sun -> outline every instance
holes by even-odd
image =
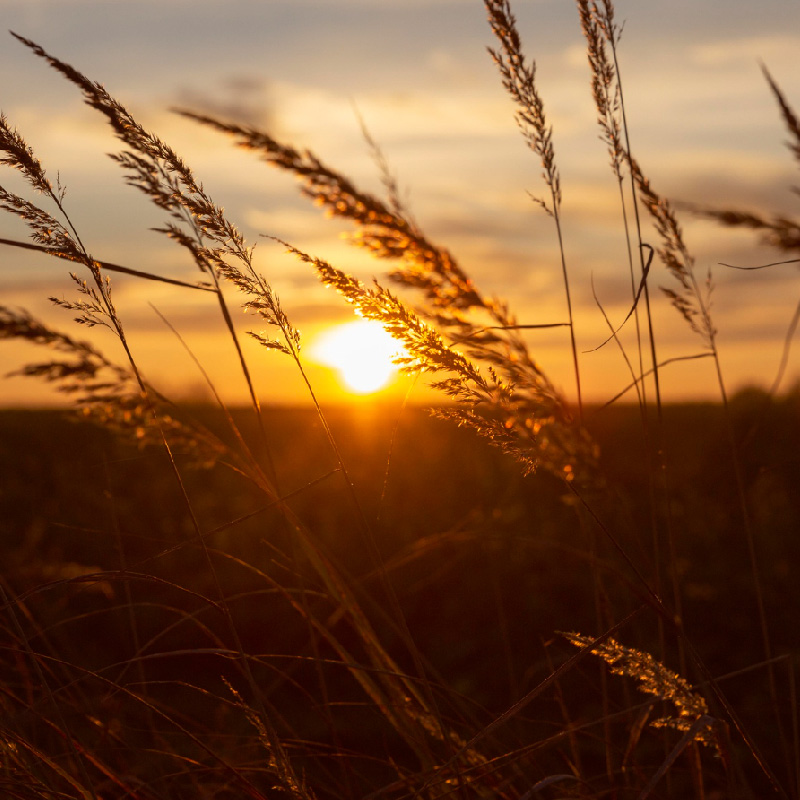
[[[359,394],[373,393],[386,386],[399,369],[392,359],[404,352],[402,346],[388,334],[378,321],[359,320],[329,328],[313,345],[311,352],[316,361],[337,370],[342,381],[350,391]]]

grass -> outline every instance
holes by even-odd
[[[0,207],[26,222],[32,242],[9,242],[73,262],[75,296],[54,301],[86,328],[106,327],[118,341],[126,361],[114,364],[93,345],[8,307],[0,313],[1,338],[29,341],[50,350],[48,360],[25,366],[23,375],[52,382],[72,399],[85,420],[76,428],[43,416],[7,416],[7,535],[2,544],[10,567],[2,579],[1,787],[8,797],[154,798],[557,797],[799,797],[795,561],[798,393],[757,392],[729,398],[716,344],[712,275],[699,276],[672,204],[658,193],[635,157],[627,124],[613,3],[577,0],[587,47],[590,83],[621,204],[621,234],[627,243],[633,347],[597,303],[632,380],[619,393],[635,403],[599,409],[585,404],[574,326],[555,137],[508,0],[485,0],[495,62],[524,140],[541,165],[545,196],[534,198],[534,210],[550,216],[558,244],[577,403],[561,394],[529,350],[526,329],[504,302],[481,291],[449,250],[432,241],[405,207],[383,153],[367,135],[387,189],[385,200],[366,193],[314,155],[277,141],[269,133],[181,109],[181,114],[220,132],[274,167],[295,174],[309,199],[353,224],[353,244],[390,263],[397,295],[378,282],[370,286],[316,256],[280,243],[364,317],[378,321],[405,346],[402,369],[430,380],[444,398],[431,421],[412,408],[364,421],[355,410],[323,410],[305,368],[301,336],[266,278],[256,270],[250,245],[174,149],[143,127],[101,86],[21,35],[15,38],[69,81],[108,122],[124,148],[112,156],[130,183],[166,214],[159,232],[175,243],[201,274],[175,288],[208,293],[211,314],[220,314],[250,393],[250,410],[226,408],[209,380],[214,408],[177,406],[146,380],[113,295],[109,272],[160,282],[158,274],[95,260],[72,221],[64,193],[9,121],[0,122],[2,162],[25,176],[37,203],[0,187]],[[669,271],[662,295],[697,336],[699,351],[717,375],[721,402],[704,408],[676,408],[662,403],[657,337],[652,318],[654,255]],[[249,334],[275,358],[289,359],[306,385],[313,411],[266,410],[256,392],[230,299],[230,289],[265,329]],[[757,228],[786,253],[797,250],[794,221],[694,208],[726,224]],[[797,157],[800,126],[782,91],[766,72]]]

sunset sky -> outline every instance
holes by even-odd
[[[177,105],[260,127],[286,143],[308,148],[369,192],[381,193],[380,180],[358,124],[359,113],[397,174],[415,218],[431,240],[450,249],[484,292],[507,298],[522,323],[561,322],[567,317],[553,225],[527,195],[544,195],[540,166],[525,146],[486,46],[493,43],[482,2],[470,0],[0,0],[1,25],[33,40],[105,87],[188,162],[209,193],[257,248],[257,263],[306,341],[311,379],[325,398],[344,398],[333,371],[313,360],[313,342],[330,325],[352,321],[352,312],[341,299],[321,286],[310,270],[261,234],[275,236],[365,279],[382,278],[390,264],[369,260],[341,237],[350,226],[327,219],[299,194],[297,182],[169,110]],[[799,111],[800,3],[791,0],[618,0],[616,17],[625,24],[620,53],[633,151],[658,192],[673,199],[800,217],[797,167],[785,146],[786,133],[758,63],[762,60]],[[615,185],[595,121],[584,44],[575,4],[567,0],[519,0],[513,4],[525,50],[534,60],[562,177],[564,231],[580,351],[589,350],[607,337],[606,326],[592,296],[591,281],[610,319],[621,322],[629,302],[629,278]],[[67,187],[66,207],[94,258],[187,280],[199,279],[183,251],[149,229],[162,223],[163,214],[123,183],[118,167],[104,154],[120,149],[102,117],[82,104],[79,92],[8,35],[0,51],[0,109],[34,149],[51,177]],[[751,273],[727,270],[719,262],[752,265],[789,257],[757,246],[756,237],[682,216],[687,239],[702,277],[710,266],[716,285],[713,309],[724,373],[731,389],[750,383],[770,386],[778,370],[783,340],[800,296],[796,264]],[[245,388],[221,322],[208,296],[113,275],[114,297],[133,348],[151,382],[177,397],[204,397],[201,374],[151,306],[170,319],[229,401],[245,400]],[[64,262],[5,247],[0,252],[0,303],[28,309],[53,326],[87,337],[47,296],[74,296]],[[306,398],[300,380],[285,357],[247,345],[263,402],[293,402]],[[629,381],[620,351],[610,348],[580,356],[587,397],[605,401]],[[530,334],[530,348],[552,380],[570,396],[574,391],[567,333],[558,328]],[[660,294],[655,307],[656,334],[662,359],[698,353],[702,344]],[[708,361],[671,365],[663,377],[668,399],[715,397],[715,378]],[[39,383],[11,377],[2,382],[0,405],[49,402],[55,396]],[[0,374],[45,354],[0,342]],[[25,230],[16,219],[0,218],[0,237],[25,239]],[[10,170],[3,167],[0,184],[35,199]],[[93,339],[109,356],[120,357],[114,341],[101,331]],[[670,287],[671,277],[657,264],[651,285]],[[784,388],[800,373],[800,361],[794,352]],[[252,317],[239,317],[239,329],[261,328]]]

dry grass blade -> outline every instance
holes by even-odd
[[[574,425],[556,398],[502,381],[490,362],[485,377],[469,356],[457,351],[400,300],[378,284],[371,288],[321,259],[315,258],[287,245],[291,253],[314,267],[323,283],[337,290],[353,305],[359,315],[379,322],[402,344],[409,355],[398,360],[403,369],[443,375],[432,384],[459,405],[438,410],[437,415],[468,427],[516,459],[527,474],[541,467],[568,481],[593,482],[596,447],[582,429]]]
[[[650,654],[633,648],[623,646],[611,637],[598,645],[593,644],[592,638],[575,633],[561,633],[569,642],[578,647],[590,647],[591,651],[606,662],[613,673],[637,679],[641,691],[673,704],[678,715],[650,721],[651,726],[672,728],[684,732],[693,730],[697,740],[707,745],[719,748],[717,738],[709,734],[704,728],[711,728],[708,707],[704,698],[693,691],[685,679],[668,669]],[[704,724],[698,728],[696,724],[699,719],[705,720]]]
[[[558,682],[561,677],[573,668],[588,654],[593,651],[593,647],[602,645],[610,636],[629,622],[638,614],[640,609],[637,609],[607,631],[594,639],[590,638],[581,646],[581,651],[572,656],[553,671],[535,687],[466,743],[465,747],[474,747],[482,740],[489,737],[493,732],[505,725],[516,716],[539,695],[546,689]]]
[[[257,732],[258,739],[268,756],[266,769],[275,775],[280,784],[275,788],[283,795],[296,800],[315,800],[315,795],[309,788],[304,780],[296,778],[287,759],[285,751],[281,749],[276,753],[270,736],[260,716],[243,699],[240,694],[227,680],[226,685],[233,696],[236,704],[242,711],[249,722]],[[280,759],[286,763],[280,763]]]
[[[258,416],[262,440],[265,445],[273,479],[275,474],[260,412],[260,405],[243,351],[219,283],[220,275],[239,283],[244,282],[261,297],[250,302],[272,324],[279,324],[288,341],[299,343],[297,332],[292,329],[267,284],[252,268],[252,253],[238,229],[227,219],[222,208],[214,203],[187,165],[170,146],[141,126],[120,102],[111,96],[101,84],[90,80],[76,69],[51,55],[33,41],[13,33],[18,40],[79,88],[86,103],[104,115],[117,136],[129,149],[110,156],[125,171],[127,182],[144,193],[156,206],[168,212],[170,220],[157,230],[188,250],[200,271],[210,275],[223,319],[235,347],[240,368],[247,384],[253,406]],[[109,284],[100,275],[101,264],[90,257],[78,239],[77,260],[82,260],[92,272],[100,295],[100,305],[107,313],[109,323],[121,340],[135,372],[136,366],[110,298]],[[19,152],[19,145],[11,141],[8,149]],[[64,211],[59,198],[54,197],[59,209]]]
[[[83,93],[85,102],[105,116],[117,137],[131,149],[112,156],[126,172],[126,181],[147,195],[156,205],[165,210],[179,223],[190,221],[192,227],[217,244],[217,249],[201,250],[212,262],[223,254],[229,254],[248,263],[250,254],[240,233],[226,218],[222,209],[211,200],[188,166],[171,147],[141,126],[121,103],[111,96],[102,85],[89,79],[73,67],[51,55],[35,42],[11,32],[13,36],[79,88]]]
[[[697,216],[714,220],[727,227],[750,229],[761,232],[761,240],[764,244],[784,252],[800,252],[800,225],[796,220],[780,215],[769,217],[747,211],[731,209],[717,209],[686,203],[685,207]],[[762,63],[762,71],[778,104],[781,115],[790,137],[787,146],[795,159],[800,165],[800,121],[780,88],[766,67]]]
[[[582,29],[587,42],[587,55],[592,78],[592,93],[597,111],[597,120],[609,153],[612,170],[616,179],[629,269],[631,295],[635,302],[643,287],[646,334],[652,370],[658,419],[662,420],[661,386],[649,288],[643,250],[650,245],[643,243],[640,209],[636,199],[636,179],[630,174],[630,201],[633,211],[633,221],[629,221],[628,207],[629,203],[623,184],[623,165],[630,162],[632,154],[617,47],[622,37],[622,27],[616,24],[613,0],[577,0]],[[635,312],[638,371],[641,377],[645,377],[643,331],[638,307]],[[637,389],[642,410],[644,438],[650,437],[644,409],[647,403],[647,385],[643,382]],[[638,255],[640,292],[636,291],[635,248]],[[659,422],[660,432],[663,436],[663,425]],[[633,247],[634,238],[639,248]],[[654,538],[659,537],[654,527]]]
[[[557,213],[562,201],[559,172],[556,165],[552,137],[552,129],[547,123],[542,99],[536,85],[536,62],[527,63],[521,47],[521,41],[508,0],[485,0],[484,4],[488,13],[490,26],[500,43],[500,50],[488,49],[501,74],[503,85],[517,106],[517,123],[529,147],[541,160],[545,183],[551,191],[552,206],[540,201],[549,215]]]
[[[47,252],[69,260],[85,262],[85,255],[74,239],[63,225],[47,212],[26,200],[0,187],[0,208],[18,217],[24,221],[30,230],[31,238]]]
[[[762,72],[769,85],[772,92],[777,102],[784,122],[792,140],[786,144],[800,165],[800,121],[785,96],[767,68],[763,63],[761,66]]]
[[[785,375],[789,362],[789,356],[792,342],[800,322],[800,302],[798,302],[787,330],[785,336],[778,369],[769,391],[772,396],[776,395]]]
[[[152,387],[148,387],[149,401],[143,397],[136,376],[129,370],[113,363],[91,344],[50,328],[27,313],[0,306],[0,340],[17,340],[31,342],[63,353],[67,357],[29,364],[9,375],[41,379],[56,386],[57,390],[71,397],[78,413],[93,422],[119,431],[141,446],[159,446],[163,444],[163,433],[180,453],[191,457],[193,463],[210,466],[225,455],[232,457],[226,447],[211,433],[199,426],[182,422],[176,415],[176,409]],[[153,403],[158,411],[157,417],[153,417]]]
[[[661,287],[664,293],[690,326],[692,330],[700,336],[709,350],[715,350],[715,341],[717,330],[711,318],[710,312],[713,283],[710,269],[703,284],[698,284],[694,271],[695,262],[684,241],[682,230],[671,204],[654,190],[635,159],[630,158],[631,171],[639,192],[640,199],[653,220],[661,240],[661,245],[657,250],[658,255],[678,284],[678,290]]]
[[[621,96],[617,73],[613,57],[608,54],[607,44],[615,41],[619,34],[614,21],[614,8],[612,3],[602,0],[599,7],[597,2],[586,0],[577,0],[582,29],[587,42],[587,54],[592,77],[592,93],[598,113],[598,122],[603,132],[603,138],[608,148],[612,169],[618,181],[622,182],[622,166],[625,159],[625,151],[621,118]]]
[[[191,283],[123,266],[105,261],[97,261],[96,265],[98,269],[129,275],[139,278],[202,291],[214,291],[212,287],[206,283]],[[29,243],[0,237],[0,244],[8,246],[37,251],[64,258],[73,262],[75,259],[58,251],[42,246]]]
[[[310,151],[301,151],[281,143],[265,132],[184,110],[178,110],[181,115],[233,137],[238,146],[256,153],[270,165],[292,173],[302,180],[304,194],[327,210],[331,215],[350,220],[359,228],[353,243],[369,250],[377,258],[402,259],[406,263],[403,271],[392,273],[394,279],[423,290],[427,299],[435,306],[464,309],[475,307],[492,309],[493,304],[478,293],[473,284],[448,251],[431,243],[396,203],[391,207],[375,196],[361,191],[345,176],[326,165]]]
[[[632,316],[636,313],[639,303],[644,291],[652,262],[654,254],[653,248],[648,245],[644,245],[649,251],[648,259],[643,271],[643,276],[640,282],[639,287],[634,297],[633,303],[623,320],[618,326],[614,327],[606,317],[606,321],[611,330],[610,335],[599,345],[586,352],[594,352],[600,349],[610,342],[621,330]],[[593,286],[593,294],[597,304],[598,300]],[[604,316],[606,312],[602,312]]]
[[[545,115],[543,101],[536,85],[536,62],[528,63],[522,50],[521,41],[508,0],[484,0],[491,28],[500,45],[500,50],[488,49],[499,70],[504,87],[517,107],[516,117],[518,126],[528,146],[540,159],[545,183],[550,193],[550,203],[535,197],[531,198],[552,217],[556,230],[568,320],[579,417],[582,422],[583,408],[581,379],[574,323],[570,286],[561,221],[561,207],[562,197],[560,175],[556,165],[552,137],[552,127],[548,125]]]
[[[0,158],[0,162],[20,171],[35,190],[52,197],[55,193],[52,185],[47,177],[40,161],[36,158],[32,148],[28,145],[17,131],[9,125],[5,116],[0,113],[0,147],[5,154]]]
[[[761,233],[761,240],[763,244],[785,252],[795,252],[800,251],[800,225],[795,220],[782,216],[767,217],[751,212],[729,209],[712,209],[690,204],[682,204],[690,211],[697,216],[713,220],[727,227],[750,229]]]

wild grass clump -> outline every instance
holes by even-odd
[[[46,468],[75,517],[57,532],[34,513],[8,549],[10,566],[1,579],[0,789],[10,798],[311,798],[800,797],[796,638],[784,621],[797,603],[775,601],[793,571],[788,534],[800,520],[787,458],[763,468],[747,459],[761,416],[742,435],[738,406],[727,397],[712,314],[713,275],[699,275],[673,204],[656,191],[634,153],[626,117],[620,54],[621,33],[611,0],[577,0],[578,19],[587,42],[590,87],[620,204],[631,308],[616,324],[597,303],[632,380],[616,397],[636,393],[634,434],[614,459],[614,443],[632,430],[585,404],[563,222],[562,185],[553,130],[509,0],[485,0],[494,61],[525,143],[541,166],[545,195],[531,201],[553,221],[567,320],[551,327],[521,324],[507,303],[480,289],[450,250],[431,239],[404,204],[385,158],[369,135],[387,197],[370,195],[312,153],[279,142],[265,131],[181,109],[181,115],[216,130],[273,167],[296,175],[303,193],[330,214],[352,222],[351,242],[391,267],[370,286],[332,264],[270,235],[364,318],[379,321],[404,347],[400,368],[430,381],[444,401],[433,413],[495,446],[497,453],[418,418],[406,407],[392,420],[388,464],[353,448],[353,420],[323,410],[307,372],[301,334],[269,281],[255,266],[252,245],[172,148],[144,127],[103,87],[20,34],[14,38],[68,80],[108,122],[123,149],[111,155],[128,182],[166,215],[157,231],[178,246],[200,279],[178,280],[96,259],[72,221],[61,182],[54,184],[24,136],[0,116],[0,162],[24,175],[35,200],[0,188],[0,208],[26,223],[31,242],[2,241],[72,262],[73,297],[51,299],[85,329],[107,328],[122,348],[123,364],[106,357],[94,343],[56,329],[23,311],[0,306],[0,338],[42,346],[50,355],[14,373],[50,382],[114,440],[77,428],[80,444],[59,450],[74,428],[46,435]],[[124,311],[117,308],[109,272],[206,293],[212,314],[220,314],[250,395],[250,410],[226,408],[209,378],[215,410],[175,405],[143,375]],[[696,335],[715,372],[722,401],[698,423],[663,404],[654,313],[655,253],[667,272],[661,294]],[[263,409],[242,344],[231,292],[263,329],[249,332],[270,358],[288,358],[308,391],[314,418]],[[531,351],[527,329],[556,327],[574,366],[575,403],[559,390]],[[783,251],[797,250],[797,224],[784,218],[694,209],[723,223],[757,229]],[[800,128],[789,102],[765,68],[796,158],[800,156]],[[772,413],[797,414],[797,393],[772,398]],[[631,353],[618,333],[630,321],[636,328]]]

